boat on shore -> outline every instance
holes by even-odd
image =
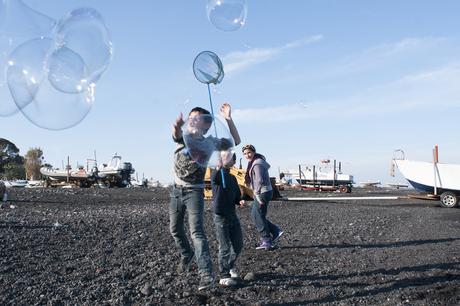
[[[114,155],[108,163],[100,165],[96,168],[93,168],[92,174],[93,174],[101,184],[101,182],[107,187],[125,187],[130,186],[131,176],[135,171],[130,162],[122,162],[122,157],[116,153]]]
[[[430,193],[434,193],[436,187],[438,193],[449,191],[454,192],[460,195],[460,165],[456,164],[449,164],[420,161],[408,160],[394,160],[395,163],[401,173],[412,186],[418,190]]]
[[[351,192],[352,186],[354,184],[353,175],[343,173],[341,169],[341,164],[340,161],[337,168],[335,159],[332,166],[329,159],[321,160],[321,166],[306,166],[302,167],[300,164],[298,170],[292,170],[280,173],[280,182],[289,185],[300,185],[304,189],[309,190],[330,191]]]
[[[391,188],[397,189],[408,188],[409,186],[408,184],[398,183],[387,183],[387,186]]]
[[[16,188],[22,188],[27,186],[28,182],[27,180],[13,180],[9,181],[4,181],[5,186],[9,188],[11,187]]]
[[[122,162],[122,157],[116,153],[115,154],[108,163],[105,163],[98,166],[95,160],[88,160],[86,168],[82,166],[78,166],[76,170],[72,170],[71,166],[67,165],[64,169],[57,169],[50,167],[41,167],[40,172],[45,178],[45,187],[66,183],[70,183],[82,187],[89,187],[95,184],[97,184],[102,187],[126,187],[130,185],[131,175],[134,171],[131,162]],[[95,164],[89,167],[89,161],[93,162]]]
[[[435,150],[433,162],[411,160],[405,159],[404,152],[401,150],[397,150],[401,155],[401,156],[393,158],[393,163],[409,183],[411,185],[416,189],[436,196],[440,195],[441,205],[445,207],[455,207],[459,205],[460,187],[460,164],[451,164],[438,162],[437,153],[437,146]]]
[[[366,181],[364,182],[360,182],[359,185],[364,188],[368,188],[377,187],[382,184],[381,183],[380,181]]]
[[[81,165],[77,170],[72,170],[70,166],[67,166],[66,169],[57,169],[49,167],[42,167],[39,172],[46,178],[45,183],[46,187],[53,185],[53,183],[62,182],[66,182],[73,183],[81,187],[89,187],[96,180],[92,173],[88,173]]]

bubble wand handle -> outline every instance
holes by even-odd
[[[210,103],[211,113],[214,118],[214,113],[212,100],[210,88],[210,84],[209,83],[207,84],[209,100]],[[213,124],[215,132],[215,137],[217,137],[217,130],[215,122],[215,120],[213,120]]]
[[[210,85],[211,84],[207,83],[208,93],[210,105],[211,111],[212,116],[214,117],[214,113],[212,99],[210,87]],[[223,188],[225,189],[226,187],[224,175],[223,164],[221,169],[220,169],[222,181]],[[215,133],[215,137],[218,138],[217,131],[215,120],[213,120],[213,122]]]

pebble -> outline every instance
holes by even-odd
[[[246,281],[252,281],[256,279],[256,277],[255,273],[251,272],[250,272],[246,274],[243,279]]]
[[[141,288],[140,292],[144,295],[147,296],[151,295],[152,291],[152,289],[151,285],[147,284],[146,284]]]

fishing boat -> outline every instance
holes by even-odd
[[[122,157],[116,153],[107,164],[103,164],[93,170],[93,175],[97,176],[99,181],[103,183],[107,187],[111,187],[115,186],[120,187],[125,187],[130,185],[131,176],[135,171],[130,162],[122,162]]]
[[[409,186],[408,184],[398,183],[387,183],[387,186],[395,189],[408,188]]]
[[[115,154],[108,163],[101,164],[98,168],[95,160],[88,160],[86,169],[82,166],[78,166],[76,170],[73,170],[69,164],[63,170],[50,167],[42,167],[39,172],[46,178],[45,182],[45,186],[50,186],[54,183],[61,183],[66,182],[74,184],[81,187],[89,187],[96,183],[100,186],[105,187],[125,187],[130,184],[131,176],[134,171],[131,162],[122,162],[122,157],[116,153]],[[93,162],[94,166],[90,167],[89,165],[89,161]]]
[[[281,182],[285,182],[286,184],[299,185],[304,189],[311,190],[329,190],[333,191],[337,190],[341,192],[351,192],[352,186],[354,182],[353,179],[353,175],[342,173],[341,168],[341,162],[337,168],[335,159],[332,166],[329,159],[321,160],[321,166],[306,166],[302,167],[300,164],[298,170],[293,170],[280,173],[280,178]]]
[[[66,169],[61,169],[49,167],[42,167],[39,172],[46,178],[45,183],[46,187],[50,186],[55,182],[66,182],[73,183],[81,187],[89,187],[95,180],[92,173],[88,173],[84,168],[85,167],[80,166],[74,171],[68,164]]]
[[[409,183],[411,185],[416,189],[436,196],[440,194],[441,205],[445,207],[454,207],[458,206],[460,193],[460,164],[450,164],[438,162],[437,146],[433,154],[434,158],[433,162],[409,160],[404,158],[404,153],[401,149],[396,151],[400,153],[400,157],[393,157],[393,163]]]
[[[12,180],[14,181],[10,181],[9,184],[10,187],[21,188],[26,186],[28,182],[27,180]]]
[[[360,182],[359,185],[360,185],[364,188],[365,188],[378,187],[376,186],[381,185],[381,182],[379,181],[366,181],[364,182]]]

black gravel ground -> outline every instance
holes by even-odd
[[[275,251],[254,250],[258,239],[250,218],[250,207],[238,209],[243,229],[245,248],[238,262],[239,271],[245,279],[238,288],[217,288],[202,292],[197,292],[198,280],[196,269],[185,275],[176,275],[178,259],[168,228],[168,190],[162,189],[14,189],[11,195],[11,206],[0,210],[0,304],[7,305],[317,305],[460,305],[460,209],[441,208],[436,202],[410,199],[386,200],[308,201],[298,202],[276,201],[271,204],[269,218],[286,231]],[[206,229],[214,262],[217,263],[217,246],[208,202],[206,216]],[[390,191],[379,188],[371,190],[358,189],[344,196],[386,195],[401,194],[405,191]],[[326,193],[282,191],[284,196],[335,196],[339,194]]]

